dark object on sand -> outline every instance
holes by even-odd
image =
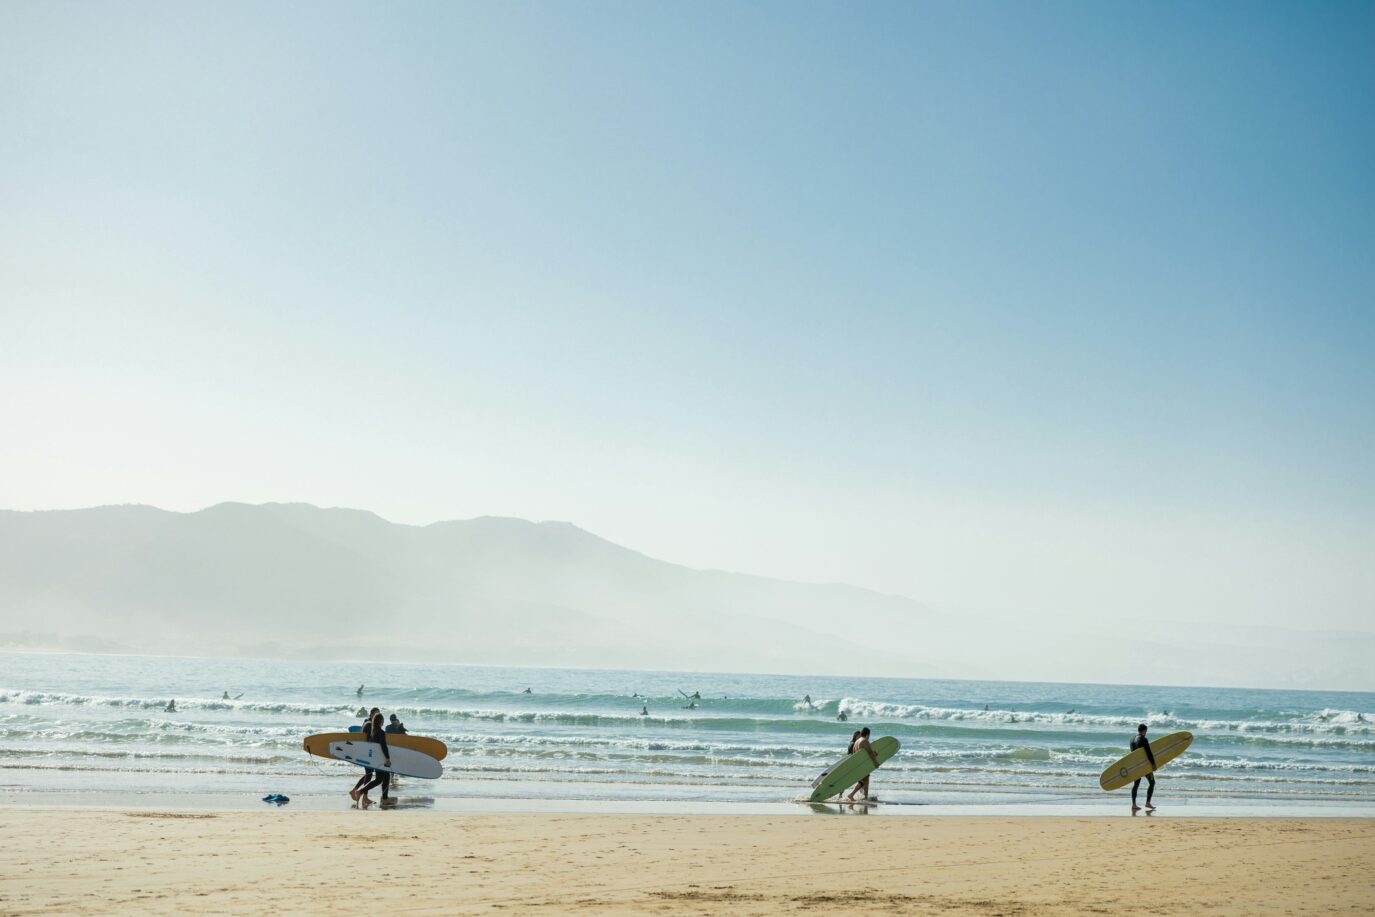
[[[289,797],[279,793],[275,793],[264,796],[262,801],[275,804],[279,806],[283,805],[289,802]]]

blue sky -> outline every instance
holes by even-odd
[[[187,510],[230,498],[361,506],[406,523],[487,514],[566,519],[665,559],[794,578],[851,581],[958,609],[1076,621],[1115,611],[1221,621],[1368,628],[1375,605],[1375,307],[1375,9],[1368,4],[251,4],[0,3],[0,387],[0,505],[33,509],[134,501]]]

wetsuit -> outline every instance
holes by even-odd
[[[365,791],[364,787],[368,785],[375,773],[373,769],[365,767],[363,776],[355,783],[354,789],[361,792]],[[361,733],[364,741],[371,741],[371,723],[366,723],[362,726]]]
[[[391,775],[389,771],[372,771],[375,777],[363,789],[364,793],[379,784],[382,788],[382,798],[387,799],[389,795]],[[387,743],[385,730],[373,730],[369,733],[370,739],[381,746],[384,760],[389,760],[390,756],[389,748]]]
[[[1139,734],[1129,743],[1132,751],[1143,747],[1154,771],[1156,764],[1147,735]],[[1153,771],[1144,776],[1149,781],[1146,804],[1150,805],[1156,783]],[[1132,788],[1132,805],[1136,807],[1138,789],[1142,778],[1137,778],[1134,782]]]

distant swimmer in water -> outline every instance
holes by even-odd
[[[983,708],[983,712],[988,712],[990,708],[988,704],[985,704]]]
[[[650,715],[647,709],[647,705],[642,705],[642,709],[639,715],[643,717]]]
[[[532,688],[528,687],[521,693],[528,694],[532,694]]]
[[[225,691],[222,696],[222,700],[228,700],[231,698],[230,697],[227,691]]]
[[[355,714],[355,717],[361,719],[369,716],[369,714],[367,709],[361,706]]]
[[[364,685],[360,684],[356,691],[356,696],[361,697],[364,692]]]
[[[637,692],[632,693],[632,698],[639,698],[642,696]]]
[[[173,713],[177,712],[176,704],[174,699],[168,701],[168,703],[164,709],[164,712],[169,713]]]
[[[695,691],[690,695],[680,689],[679,688],[679,693],[689,700],[701,700],[700,692]]]
[[[843,710],[838,713],[837,717],[837,721],[844,722],[848,721],[848,714]]]
[[[1077,710],[1073,709],[1069,709],[1067,712],[1067,716],[1069,714],[1075,714]]]
[[[1130,749],[1134,751],[1143,747],[1153,770],[1157,767],[1151,747],[1146,735],[1147,731],[1147,725],[1143,723],[1138,726],[1138,735],[1131,740]],[[1152,803],[1152,797],[1156,784],[1156,780],[1153,773],[1148,773],[1144,776],[1149,781],[1145,809],[1150,812],[1155,809]],[[1137,778],[1134,782],[1132,788],[1132,813],[1138,812],[1140,808],[1137,804],[1137,793],[1142,778]]]

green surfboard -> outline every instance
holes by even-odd
[[[848,756],[826,772],[816,785],[810,797],[810,802],[819,802],[834,796],[857,783],[877,767],[867,751],[861,750]],[[870,742],[880,765],[888,760],[898,751],[900,744],[895,737],[883,737]]]

